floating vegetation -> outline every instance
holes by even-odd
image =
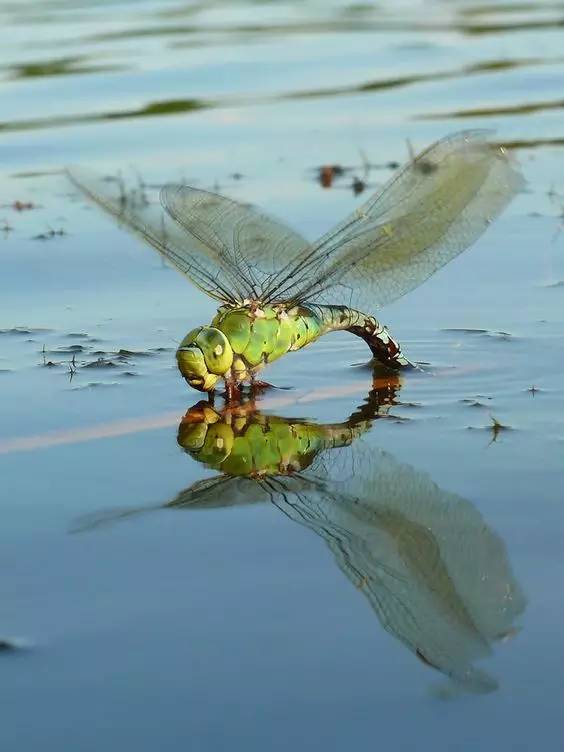
[[[44,354],[52,354],[56,355],[65,354],[71,354],[71,355],[80,353],[85,352],[85,348],[81,345],[72,345],[70,346],[65,346],[57,347],[53,349],[49,350],[43,349],[42,352]]]
[[[490,422],[487,426],[479,427],[469,426],[467,430],[484,430],[492,433],[492,438],[489,444],[496,442],[498,438],[502,433],[514,430],[514,428],[506,424],[503,424],[499,421],[494,416],[490,414]]]
[[[464,404],[469,407],[478,408],[482,408],[486,407],[486,405],[478,400],[469,398],[465,398],[458,401],[463,404]]]
[[[463,334],[488,337],[505,340],[513,339],[515,336],[508,332],[491,330],[479,328],[444,328],[439,331],[446,333]]]
[[[500,433],[507,431],[514,430],[509,425],[505,425],[498,421],[495,417],[491,415],[490,417],[491,421],[490,429],[492,432],[492,442],[496,441]]]
[[[453,333],[474,334],[488,334],[488,329],[472,328],[444,328],[439,330],[448,333]]]
[[[118,365],[111,360],[106,358],[101,357],[96,360],[86,364],[82,365],[82,368],[94,369],[101,368],[114,368]]]
[[[42,367],[54,368],[65,367],[70,376],[71,381],[81,370],[110,369],[132,365],[134,361],[140,358],[155,358],[162,352],[168,352],[171,348],[154,348],[146,350],[133,350],[125,348],[120,348],[114,351],[92,350],[90,345],[99,341],[84,333],[71,333],[63,335],[65,339],[74,338],[82,339],[81,343],[57,345],[48,349],[45,344],[40,352],[42,359]],[[139,375],[128,368],[124,375],[131,376]]]
[[[134,351],[125,349],[121,349],[117,351],[117,356],[121,358],[147,357],[152,357],[155,353],[154,351],[150,350]]]
[[[115,381],[105,382],[99,381],[94,382],[90,382],[74,386],[72,388],[73,391],[80,391],[92,389],[95,389],[119,386],[119,383]]]
[[[38,328],[16,327],[6,329],[0,329],[0,335],[27,335],[25,336],[40,334],[44,334],[52,332],[53,330],[45,328]]]
[[[122,70],[124,66],[94,63],[89,62],[89,57],[81,55],[79,56],[70,56],[57,59],[52,59],[41,61],[26,62],[14,64],[8,67],[12,77],[15,79],[29,79],[70,75],[72,76],[84,74]]]

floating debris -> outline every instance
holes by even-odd
[[[46,232],[33,236],[32,239],[37,240],[41,240],[43,241],[52,239],[56,237],[66,236],[68,234],[64,228],[55,229],[49,228]]]
[[[445,333],[458,334],[464,334],[489,337],[506,340],[513,339],[514,335],[504,331],[498,331],[479,328],[443,328],[438,330]]]
[[[351,185],[353,193],[356,196],[362,193],[366,188],[366,182],[360,179],[355,176],[352,181],[352,185]]]
[[[490,429],[492,432],[492,442],[497,441],[498,435],[502,432],[506,431],[513,430],[510,426],[500,423],[493,415],[490,415],[491,423]]]
[[[114,368],[118,365],[109,359],[101,357],[100,356],[97,360],[93,361],[82,366],[84,368]]]
[[[471,426],[468,427],[468,430],[486,430],[492,432],[492,438],[490,444],[497,441],[498,437],[501,433],[514,430],[511,426],[504,424],[497,420],[494,416],[490,414],[490,421],[491,421],[489,425],[478,428]]]
[[[368,178],[372,170],[394,170],[400,168],[400,163],[396,161],[390,161],[383,163],[376,163],[370,162],[363,150],[359,149],[361,164],[360,166],[345,166],[338,163],[322,165],[313,169],[316,181],[324,188],[331,188],[336,180],[352,173],[360,173],[362,178],[355,174],[349,186],[355,196],[360,194],[365,191],[368,186]],[[417,166],[421,167],[420,162]]]
[[[6,238],[10,233],[14,231],[14,227],[9,224],[5,219],[0,227],[0,232],[1,230]]]
[[[23,327],[14,327],[7,329],[0,329],[0,335],[26,335],[43,334],[52,332],[52,330],[45,328],[35,328],[35,329]]]
[[[318,183],[324,188],[328,188],[332,187],[335,178],[341,177],[347,173],[352,171],[352,168],[347,168],[337,164],[325,165],[316,168]]]
[[[476,407],[483,408],[487,406],[483,403],[475,399],[465,398],[458,401],[470,407]]]
[[[475,334],[488,334],[488,330],[484,329],[474,328],[443,328],[439,330],[446,333],[454,333]]]
[[[96,382],[90,382],[86,384],[83,384],[72,387],[72,391],[81,391],[89,389],[100,388],[114,387],[119,386],[119,383],[115,381],[107,382],[98,381]]]
[[[116,354],[117,356],[122,358],[141,357],[152,357],[153,352],[149,351],[133,351],[125,349],[120,349]]]
[[[31,202],[23,202],[19,200],[16,200],[10,204],[3,204],[1,208],[10,208],[17,212],[21,212],[35,209],[40,208],[40,206]]]
[[[0,638],[0,652],[5,653],[9,652],[13,652],[24,649],[31,646],[26,641],[18,638]]]
[[[64,354],[75,355],[79,353],[85,352],[85,348],[81,345],[72,345],[67,347],[63,346],[49,350],[42,349],[42,354]]]

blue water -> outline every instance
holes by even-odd
[[[1,3],[0,87],[0,348],[1,598],[0,635],[12,648],[1,652],[2,750],[259,750],[364,747],[509,750],[562,747],[562,488],[564,477],[564,342],[563,19],[563,3],[391,2],[102,2],[45,1]],[[469,127],[495,128],[495,138],[513,147],[529,185],[480,242],[421,287],[380,314],[410,358],[431,364],[425,372],[404,375],[392,406],[348,449],[330,450],[318,458],[337,500],[315,497],[291,509],[266,497],[244,505],[228,494],[201,508],[159,508],[213,472],[177,446],[178,423],[199,396],[187,390],[176,371],[173,349],[188,330],[212,318],[215,306],[150,251],[83,202],[58,172],[67,164],[91,165],[101,172],[138,171],[148,183],[176,179],[259,204],[313,239],[361,201],[350,188],[355,175],[373,189],[391,174],[385,163],[407,159],[407,138],[417,149],[450,132]],[[337,333],[270,366],[267,379],[292,390],[268,392],[257,405],[269,415],[307,419],[321,425],[345,421],[368,396],[373,379],[364,343]],[[428,661],[418,660],[402,617],[388,624],[363,583],[372,577],[376,590],[382,582],[415,619],[408,632]],[[453,655],[467,654],[486,682],[464,685],[437,656],[448,640]],[[316,168],[331,163],[353,168],[325,190],[316,179]],[[391,509],[404,520],[401,536],[386,516]],[[482,633],[486,647],[475,648],[469,621]],[[427,545],[439,552],[434,566],[425,565]],[[357,518],[352,496],[369,510]],[[342,486],[341,467],[357,468]],[[103,357],[114,365],[87,368]],[[73,346],[78,370],[70,379]],[[15,200],[34,207],[17,212]],[[61,228],[66,234],[35,239]],[[365,174],[363,160],[378,165]]]

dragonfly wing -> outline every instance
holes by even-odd
[[[156,202],[151,201],[144,186],[132,187],[125,184],[121,177],[113,178],[104,178],[84,168],[73,168],[66,171],[74,185],[96,204],[128,229],[139,236],[154,248],[174,267],[189,278],[195,285],[214,298],[224,302],[236,303],[246,297],[251,290],[236,264],[222,252],[222,248],[199,240],[190,235]]]
[[[154,505],[106,509],[93,514],[85,515],[76,520],[71,528],[73,532],[80,532],[89,531],[134,517],[153,512],[168,509],[211,509],[246,505],[265,502],[269,500],[268,493],[254,480],[242,477],[228,476],[222,474],[201,480],[196,482],[176,495],[171,501]]]
[[[183,185],[170,184],[163,188],[160,196],[162,205],[168,213],[184,230],[193,241],[214,249],[227,265],[237,270],[250,286],[245,297],[260,299],[263,290],[273,275],[285,264],[304,252],[309,244],[304,238],[287,226],[248,205],[240,203],[217,194]]]
[[[427,474],[399,462],[391,455],[359,440],[351,447],[332,451],[326,478],[319,476],[305,491],[291,486],[295,477],[279,479],[280,491],[273,501],[291,519],[309,528],[326,541],[340,569],[368,599],[383,627],[424,661],[449,676],[458,684],[473,692],[489,692],[494,686],[493,680],[474,666],[475,661],[489,655],[493,641],[513,632],[515,619],[525,610],[526,602],[512,571],[503,542],[487,525],[476,508],[469,501],[438,487]]]
[[[523,179],[503,149],[488,143],[485,132],[476,131],[456,134],[436,143],[413,159],[377,193],[313,245],[311,250],[300,256],[290,276],[283,271],[271,288],[273,296],[300,302],[319,300],[373,309],[393,301],[415,288],[475,241],[523,186]]]
[[[215,509],[239,506],[244,506],[268,501],[269,499],[263,488],[254,479],[238,476],[228,476],[223,474],[196,482],[182,491],[173,499],[161,507],[164,508],[187,509]]]

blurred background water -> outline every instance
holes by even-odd
[[[564,3],[519,1],[241,2],[21,0],[0,3],[0,465],[1,469],[0,616],[3,750],[195,749],[342,749],[347,745],[385,744],[395,749],[557,749],[562,745],[562,553],[564,274]],[[88,164],[103,172],[123,171],[150,184],[178,179],[260,205],[313,239],[364,199],[409,153],[454,130],[493,128],[493,139],[512,148],[528,181],[526,189],[479,243],[418,290],[384,310],[382,317],[412,359],[431,363],[426,373],[402,376],[386,415],[346,451],[377,469],[366,495],[432,535],[446,579],[429,581],[406,554],[397,582],[417,618],[409,640],[388,627],[375,600],[346,562],[383,579],[392,523],[319,506],[297,516],[270,503],[205,507],[194,513],[156,509],[212,472],[181,451],[175,440],[179,421],[198,395],[188,392],[175,371],[174,348],[188,330],[211,319],[215,306],[145,248],[86,205],[59,174],[65,164]],[[271,366],[268,379],[294,390],[267,394],[259,405],[268,414],[305,418],[320,425],[344,421],[366,400],[373,383],[364,343],[336,334]],[[490,678],[477,689],[447,683],[448,670],[425,652],[431,634],[442,636],[450,614],[408,598],[410,582],[416,594],[456,591],[492,653],[476,664]],[[80,523],[107,510],[155,509],[100,526]],[[454,632],[460,654],[468,647],[467,631]],[[420,556],[426,545],[412,534],[410,551]],[[492,585],[474,591],[472,576]],[[487,629],[479,618],[499,614]]]

